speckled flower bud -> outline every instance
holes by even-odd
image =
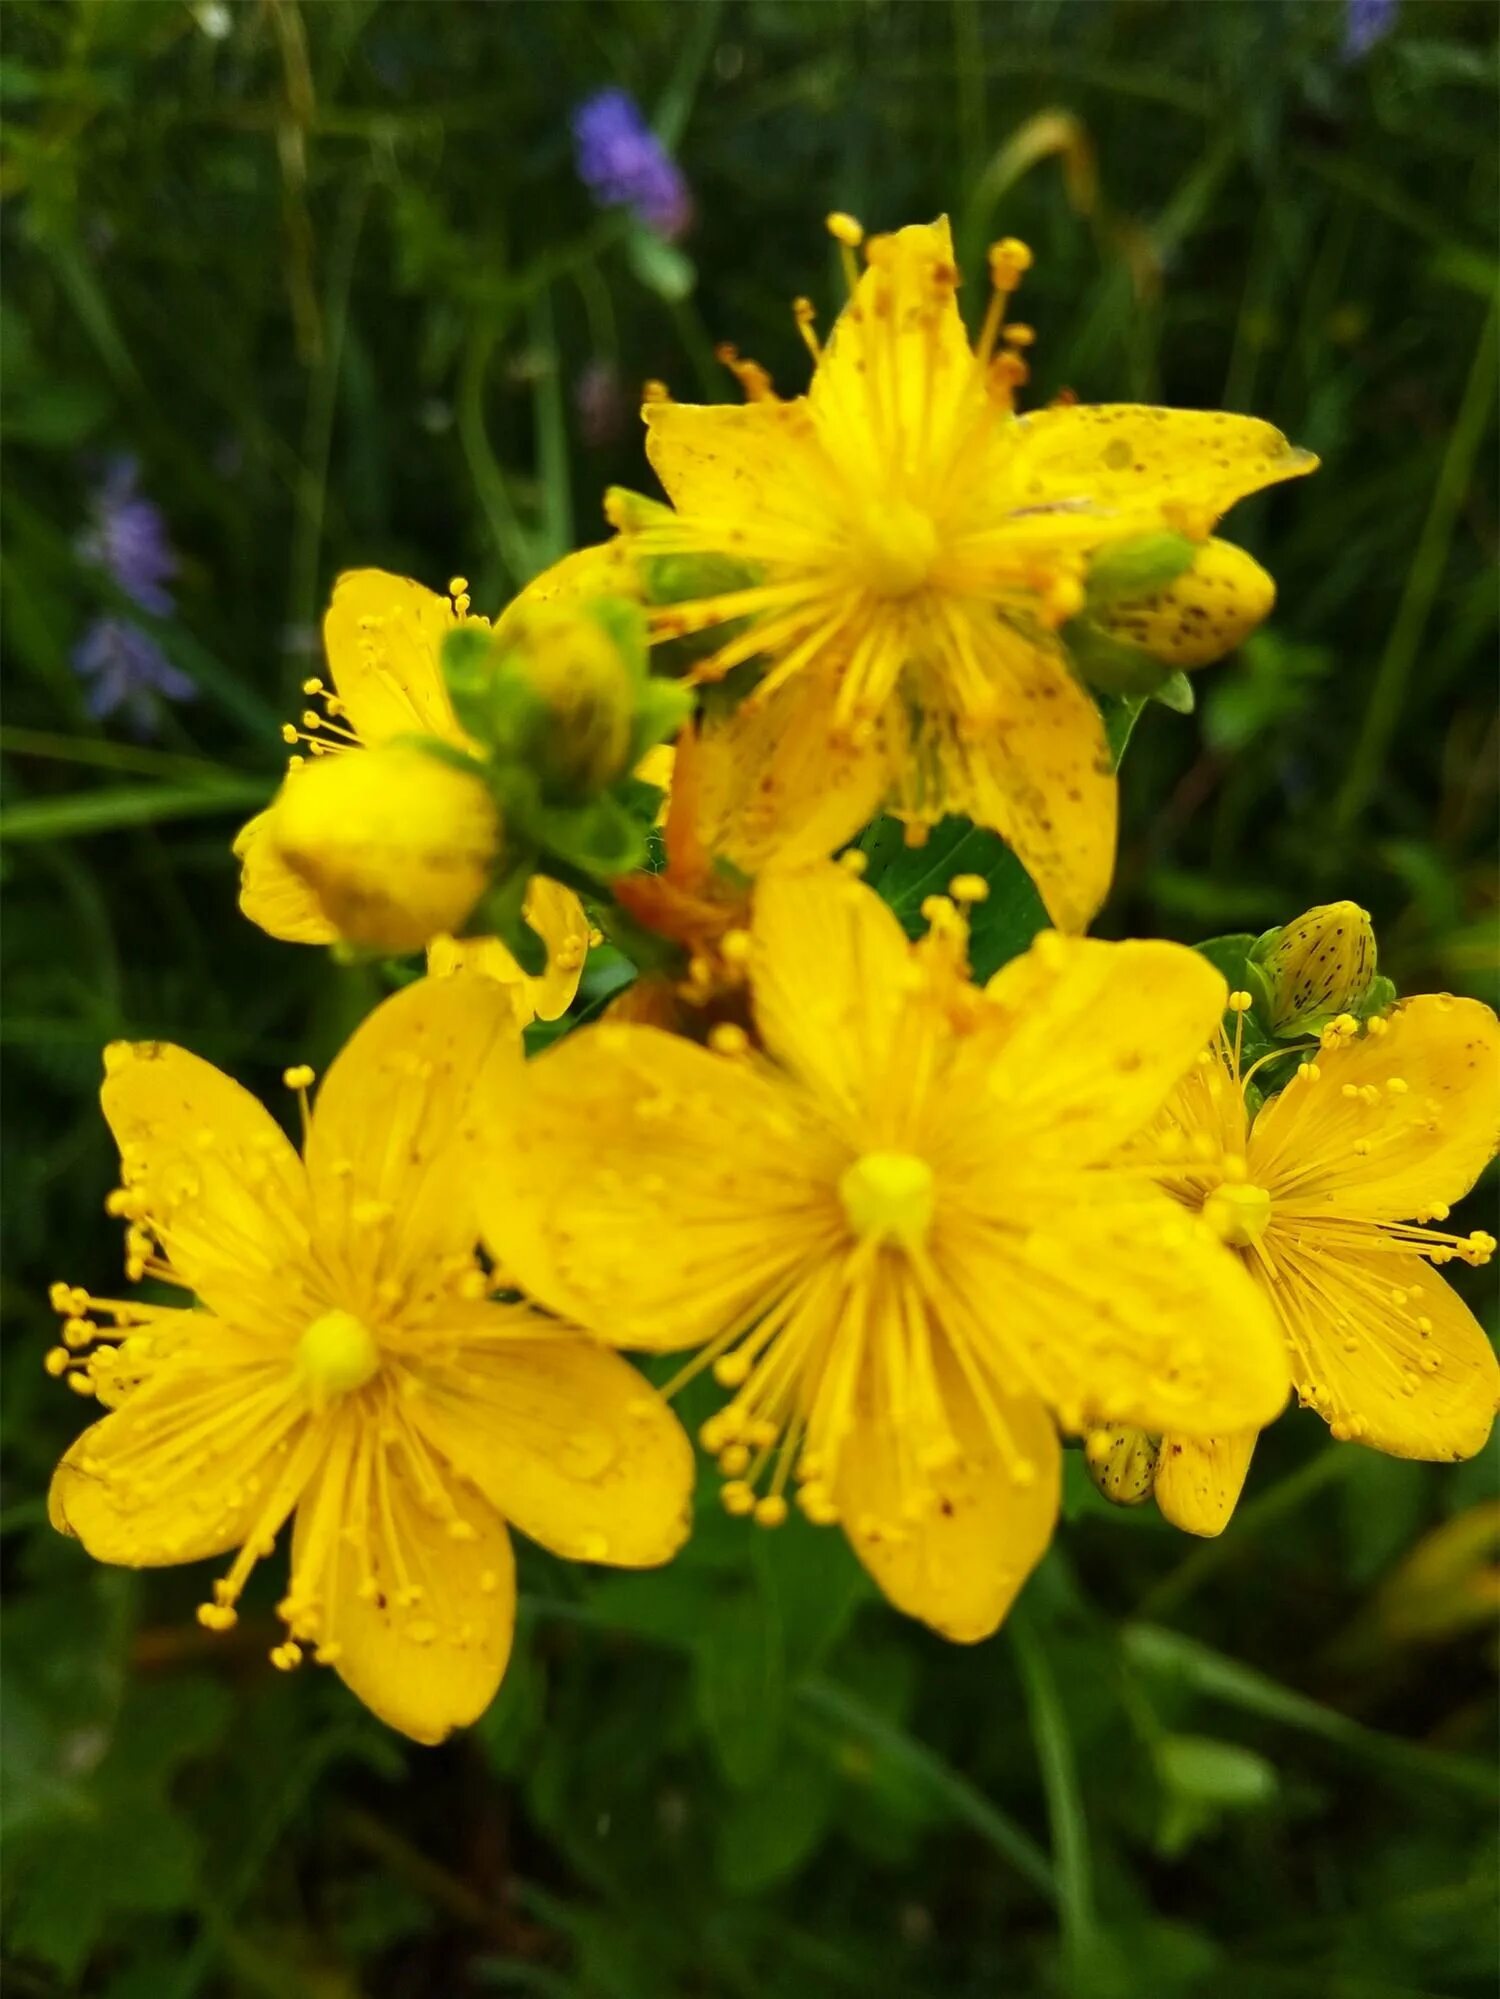
[[[1090,1431],[1085,1443],[1085,1461],[1091,1480],[1102,1495],[1115,1505],[1136,1506],[1152,1493],[1159,1453],[1158,1444],[1143,1431],[1123,1426]]]
[[[1278,1035],[1316,1031],[1341,1014],[1357,1014],[1369,994],[1377,973],[1376,942],[1368,913],[1350,900],[1314,907],[1282,928],[1266,933],[1253,948],[1252,959],[1261,968],[1270,996],[1269,1026]]]
[[[1189,565],[1163,586],[1135,595],[1116,594],[1089,614],[1100,630],[1117,641],[1137,646],[1167,668],[1190,670],[1209,664],[1237,648],[1267,617],[1275,602],[1275,585],[1269,574],[1242,548],[1212,538],[1198,546]]]

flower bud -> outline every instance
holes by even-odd
[[[1115,1505],[1132,1506],[1142,1503],[1152,1492],[1159,1453],[1158,1444],[1143,1431],[1123,1426],[1091,1431],[1085,1441],[1085,1461],[1091,1480],[1103,1496]]]
[[[1090,575],[1090,619],[1107,637],[1139,649],[1167,668],[1191,670],[1209,664],[1237,648],[1265,619],[1275,603],[1275,585],[1268,573],[1242,548],[1212,538],[1196,547],[1190,565],[1165,584],[1134,595],[1114,594],[1095,608],[1094,575]],[[1175,535],[1146,539],[1175,543]]]
[[[315,760],[290,774],[271,809],[267,833],[280,859],[306,886],[329,923],[346,943],[389,952],[417,951],[436,935],[460,932],[488,885],[501,843],[500,817],[489,790],[475,768],[408,739]]]
[[[1260,968],[1269,993],[1268,1025],[1276,1035],[1316,1031],[1341,1014],[1358,1014],[1375,981],[1377,966],[1376,942],[1368,913],[1349,900],[1315,907],[1282,928],[1266,933],[1252,949],[1251,958]]]

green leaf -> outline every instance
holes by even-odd
[[[785,1649],[778,1610],[764,1589],[739,1591],[719,1601],[695,1648],[694,1686],[698,1714],[720,1767],[731,1784],[746,1788],[765,1781],[776,1759],[783,1735],[786,1709]]]
[[[683,251],[648,229],[636,228],[626,239],[627,258],[633,273],[645,287],[671,304],[689,297],[695,286],[697,276],[695,264]]]
[[[272,787],[264,779],[223,777],[201,783],[122,786],[24,801],[0,810],[0,841],[49,841],[95,834],[126,826],[152,825],[178,819],[254,812],[266,804]]]
[[[795,1873],[821,1844],[832,1818],[839,1783],[827,1760],[810,1747],[798,1746],[785,1756],[763,1783],[734,1794],[720,1816],[716,1849],[716,1866],[719,1879],[731,1893],[754,1894]]]

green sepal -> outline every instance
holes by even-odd
[[[1149,596],[1173,583],[1193,565],[1198,545],[1182,534],[1169,530],[1160,530],[1107,544],[1093,554],[1084,580],[1086,612],[1104,612],[1116,603]]]
[[[619,596],[606,595],[585,599],[576,608],[600,625],[611,638],[633,679],[644,682],[649,670],[649,641],[644,613],[637,603]]]
[[[654,605],[666,605],[705,598],[753,587],[763,579],[761,569],[728,556],[712,552],[648,556],[637,562],[645,601]]]
[[[541,807],[531,823],[544,850],[555,853],[601,882],[645,865],[648,852],[647,831],[615,795],[607,794],[577,807]]]
[[[1192,682],[1184,670],[1178,669],[1171,672],[1166,679],[1153,693],[1151,697],[1172,711],[1181,714],[1192,714],[1196,707],[1196,697]]]
[[[1059,634],[1078,676],[1097,692],[1140,698],[1153,696],[1173,677],[1174,670],[1153,657],[1142,648],[1106,634],[1084,614],[1065,623]]]
[[[1386,975],[1377,973],[1362,1000],[1350,1010],[1356,1019],[1364,1021],[1383,1013],[1397,1001],[1398,992],[1394,982]]]
[[[530,976],[541,976],[548,966],[546,941],[528,924],[522,908],[534,872],[530,859],[525,866],[511,867],[504,876],[493,881],[471,916],[465,934],[471,936],[496,936],[505,945],[523,971]]]
[[[624,486],[613,485],[606,489],[604,500],[604,516],[617,531],[631,533],[653,525],[671,523],[676,518],[669,506]]]
[[[661,742],[674,737],[692,714],[695,704],[694,692],[678,682],[651,677],[644,682],[636,707],[628,763],[632,769],[649,750]]]
[[[451,704],[461,727],[476,741],[490,743],[494,674],[494,650],[491,632],[472,623],[460,623],[445,636],[441,651],[441,670]]]

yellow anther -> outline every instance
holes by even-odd
[[[727,964],[738,966],[745,964],[751,955],[752,944],[749,932],[742,928],[732,928],[724,933],[719,946],[721,956]]]
[[[972,905],[984,902],[989,896],[989,885],[983,877],[976,874],[966,873],[954,877],[949,884],[949,893],[955,902],[962,905]]]
[[[448,581],[447,589],[449,596],[455,598],[465,595],[470,589],[468,579],[462,576],[454,576]]]
[[[750,1452],[743,1443],[732,1443],[725,1446],[719,1454],[718,1463],[720,1471],[727,1480],[740,1477],[748,1467],[750,1462]]]
[[[825,226],[834,240],[849,249],[857,249],[864,241],[864,229],[857,219],[847,213],[835,211],[828,214],[825,220]]]
[[[848,848],[838,858],[839,864],[848,874],[857,879],[866,873],[868,866],[868,855],[859,848]]]
[[[1035,341],[1035,331],[1030,325],[1018,322],[1007,324],[1002,328],[1001,337],[1008,345],[1019,348],[1030,347]]]
[[[788,1515],[788,1507],[785,1499],[778,1495],[768,1495],[757,1502],[754,1508],[754,1518],[757,1525],[769,1528],[778,1527],[784,1523]]]
[[[301,1647],[292,1640],[271,1649],[269,1656],[274,1667],[281,1671],[291,1671],[301,1663],[303,1655]]]
[[[732,1480],[721,1488],[721,1502],[727,1512],[736,1517],[743,1517],[752,1513],[755,1507],[755,1497],[752,1489],[744,1480]]]
[[[712,1370],[715,1379],[722,1387],[733,1388],[741,1386],[749,1376],[751,1363],[747,1354],[739,1349],[722,1355],[714,1362]]]
[[[66,1347],[59,1346],[48,1350],[44,1356],[43,1364],[47,1373],[54,1378],[59,1378],[66,1372],[72,1357]]]
[[[850,1227],[858,1237],[894,1242],[908,1248],[917,1246],[925,1237],[935,1206],[935,1182],[927,1162],[907,1152],[869,1152],[852,1163],[839,1178],[839,1192]]]
[[[1023,275],[1033,264],[1033,255],[1029,247],[1018,239],[1007,237],[990,246],[988,253],[989,269],[992,283],[998,291],[1007,292],[1017,289]]]
[[[283,1073],[283,1082],[286,1087],[293,1090],[301,1090],[311,1087],[315,1079],[315,1070],[305,1063],[287,1068]]]
[[[217,1602],[205,1602],[197,1607],[196,1616],[199,1623],[206,1629],[217,1632],[223,1632],[233,1628],[237,1622],[237,1613],[231,1605]]]
[[[1227,1007],[1229,1011],[1242,1014],[1248,1012],[1253,1007],[1253,997],[1249,992],[1240,990],[1230,992],[1227,1002]]]

